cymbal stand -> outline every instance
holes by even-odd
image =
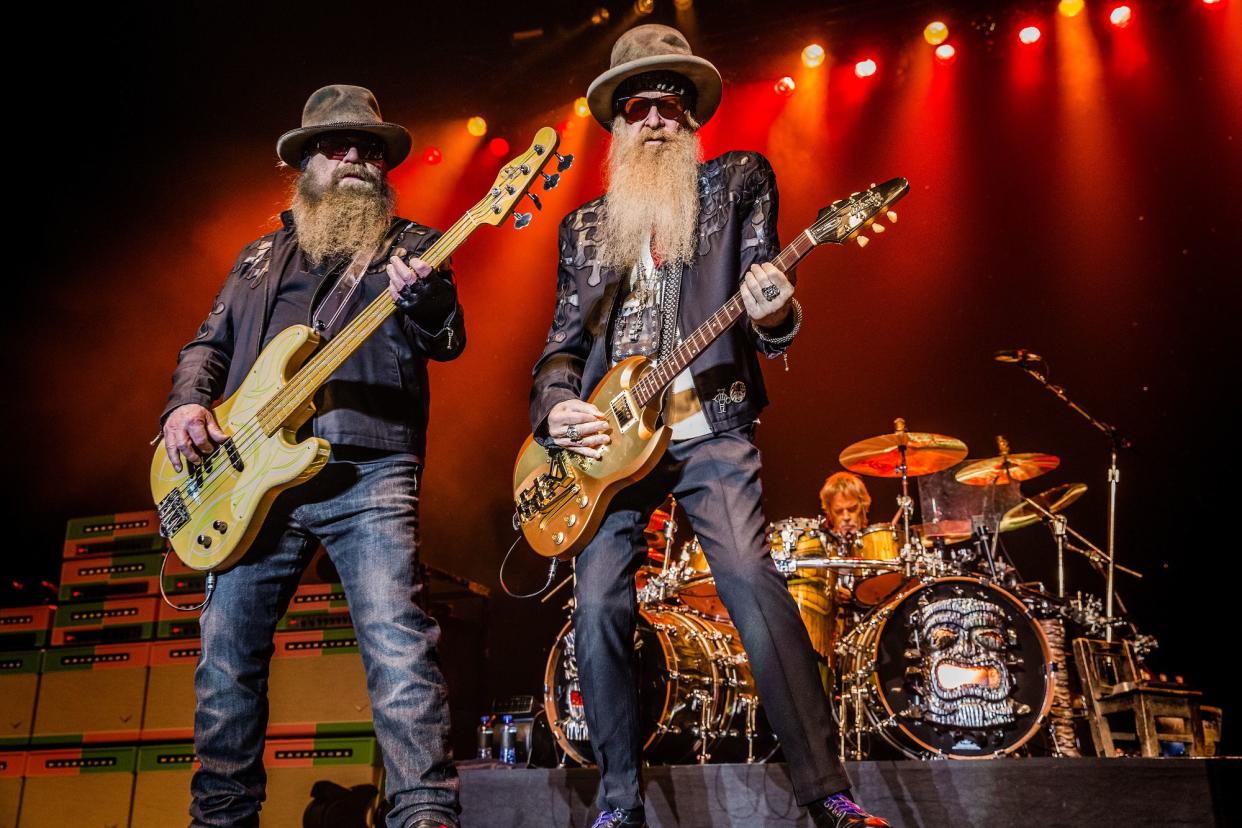
[[[1108,555],[1080,533],[1073,529],[1065,518],[1046,508],[1037,501],[1024,495],[1023,501],[1038,512],[1047,523],[1052,524],[1059,519],[1064,521],[1064,534],[1059,543],[1059,548],[1067,549],[1077,552],[1085,557],[1098,569],[1102,570],[1106,575],[1104,564],[1109,561]],[[1116,565],[1115,571],[1140,579],[1144,577],[1142,573],[1124,566]],[[1065,536],[1072,537],[1086,547],[1081,548],[1066,540]],[[1054,538],[1056,530],[1053,525]]]
[[[910,520],[913,509],[913,501],[909,494],[909,481],[907,455],[907,443],[905,423],[904,418],[896,418],[895,423],[895,431],[901,435],[898,447],[900,462],[896,470],[900,473],[901,483],[901,493],[898,498],[898,502],[902,523],[902,557],[907,561],[907,577],[911,577],[913,573],[914,554],[911,542],[910,525]]]
[[[1064,553],[1065,537],[1068,524],[1067,520],[1064,516],[1055,515],[1050,522],[1051,529],[1057,549],[1057,595],[1059,599],[1065,597],[1065,570]]]
[[[1114,611],[1116,562],[1115,535],[1117,496],[1119,473],[1117,456],[1119,448],[1130,448],[1133,444],[1120,433],[1116,427],[1095,418],[1070,398],[1063,387],[1051,384],[1047,377],[1051,370],[1045,360],[1040,359],[1038,363],[1025,362],[1021,364],[1022,370],[1041,384],[1050,392],[1110,439],[1110,464],[1108,470],[1109,496],[1107,520],[1107,564],[1105,606],[1105,615],[1111,619]],[[1106,640],[1111,642],[1113,638],[1111,625],[1106,628]],[[1034,369],[1032,364],[1042,364],[1042,373]]]

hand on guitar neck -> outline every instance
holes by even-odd
[[[773,263],[753,264],[744,275],[740,292],[748,317],[760,328],[771,329],[778,327],[788,319],[791,309],[794,288],[792,282]]]
[[[560,402],[553,407],[547,418],[548,432],[558,446],[594,459],[600,459],[603,455],[601,449],[611,441],[608,433],[610,427],[604,414],[596,406],[581,400],[572,399]]]

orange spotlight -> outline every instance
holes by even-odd
[[[923,31],[924,38],[929,45],[937,46],[945,42],[950,34],[947,25],[940,21],[933,21],[927,25]]]
[[[442,153],[436,146],[430,146],[425,149],[422,155],[423,161],[429,165],[434,165],[439,164],[442,160]]]
[[[486,134],[487,130],[487,122],[482,116],[473,116],[467,122],[467,130],[469,134],[476,137],[480,137]]]
[[[693,0],[674,0],[674,8],[681,11],[689,10],[693,4]]]
[[[1035,26],[1026,26],[1020,30],[1018,37],[1021,43],[1025,45],[1031,45],[1037,42],[1041,37],[1041,30]]]
[[[823,64],[826,54],[824,48],[818,44],[810,44],[803,49],[801,53],[801,59],[803,64],[808,68],[816,68]]]
[[[633,7],[634,12],[640,16],[650,15],[654,9],[654,0],[634,0]]]
[[[875,75],[878,67],[876,62],[869,58],[864,60],[859,61],[855,64],[854,71],[855,75],[859,78],[866,78]]]
[[[1071,18],[1076,16],[1082,12],[1085,6],[1085,0],[1061,0],[1058,4],[1058,11],[1061,15]]]
[[[587,97],[583,96],[577,98],[574,102],[574,111],[577,116],[583,118],[587,117],[591,114]]]
[[[774,90],[779,96],[788,97],[792,95],[796,88],[795,83],[791,76],[786,76],[779,79],[774,85]]]
[[[1118,5],[1113,8],[1109,15],[1109,21],[1115,26],[1119,28],[1124,28],[1130,24],[1133,15],[1131,7],[1127,5]]]
[[[951,64],[956,59],[956,50],[950,43],[943,43],[936,47],[934,51],[935,58],[942,64]]]
[[[495,137],[488,144],[488,150],[495,156],[502,157],[508,154],[510,150],[510,145],[508,141],[501,137]]]

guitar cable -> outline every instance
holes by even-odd
[[[552,557],[547,579],[544,585],[537,590],[527,594],[517,594],[510,590],[505,581],[504,570],[515,548],[522,539],[520,534],[510,547],[500,565],[498,573],[498,580],[504,591],[511,597],[519,599],[527,599],[535,597],[547,590],[555,578],[559,562],[558,558]]]
[[[205,609],[212,597],[216,584],[216,572],[212,570],[207,571],[204,584],[204,598],[201,603],[189,607],[180,605],[171,600],[165,591],[164,578],[166,565],[170,556],[174,554],[173,549],[168,549],[161,563],[159,578],[159,589],[161,597],[168,606],[180,612],[197,612]]]

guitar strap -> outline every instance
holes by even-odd
[[[396,240],[398,236],[410,226],[411,222],[397,223],[375,248],[363,248],[357,252],[331,292],[325,297],[316,310],[312,318],[312,325],[316,331],[321,332],[329,329],[335,324],[359,285],[371,262],[380,257]]]

